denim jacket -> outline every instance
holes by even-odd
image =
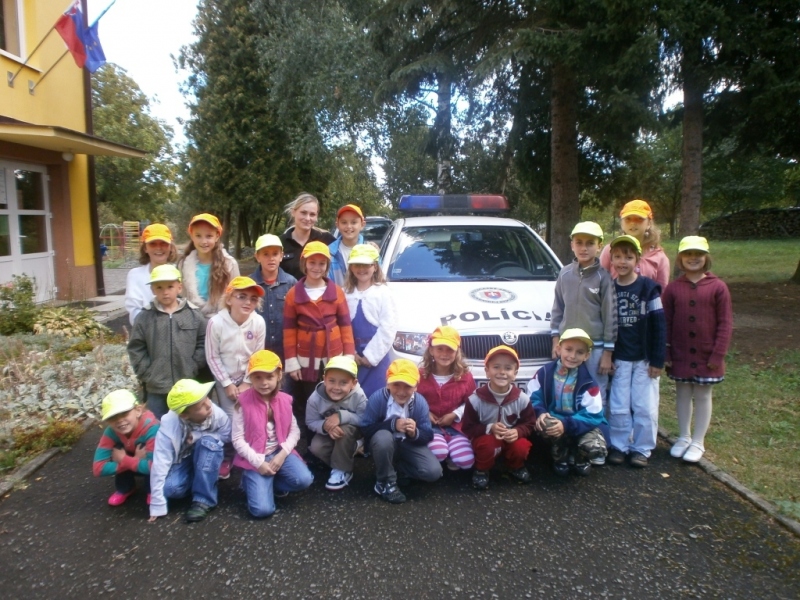
[[[279,267],[276,281],[268,286],[264,281],[260,266],[250,277],[265,290],[262,308],[256,312],[263,317],[267,327],[265,344],[265,348],[280,356],[282,363],[284,359],[283,338],[284,302],[289,290],[297,283],[296,279]]]

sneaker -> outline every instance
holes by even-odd
[[[598,466],[602,466],[606,464],[606,456],[598,456],[590,459],[589,463],[592,465]],[[576,466],[577,468],[577,463]]]
[[[284,490],[282,491],[276,490],[274,489],[273,493],[273,497],[276,498],[284,498],[288,496],[289,492]]]
[[[632,452],[630,456],[630,465],[639,468],[643,468],[648,466],[648,457],[641,453],[637,452]]]
[[[232,465],[232,461],[229,459],[223,459],[219,469],[219,474],[218,479],[223,480],[228,479],[230,476]]]
[[[670,453],[672,457],[678,458],[682,458],[688,449],[691,444],[691,438],[687,436],[688,437],[680,437],[675,443],[671,449]]]
[[[608,463],[615,465],[620,465],[624,463],[626,454],[616,448],[612,448],[609,452],[607,458]]]
[[[475,489],[480,490],[486,490],[489,485],[489,476],[488,472],[479,470],[476,469],[473,473],[472,480],[472,485]]]
[[[703,445],[697,442],[692,442],[682,457],[685,462],[695,463],[699,462],[703,455],[705,450]]]
[[[199,522],[203,520],[213,508],[212,507],[200,502],[193,502],[186,513],[185,519],[187,523]]]
[[[573,467],[576,474],[583,476],[587,476],[590,474],[591,468],[593,461],[588,462],[577,462]]]
[[[330,476],[325,486],[327,490],[337,491],[342,489],[347,486],[353,475],[351,472],[346,472],[336,469],[332,469]]]
[[[567,461],[561,462],[555,462],[554,467],[555,473],[560,476],[567,476],[569,473],[569,465]]]
[[[125,503],[128,498],[136,492],[135,487],[126,493],[123,493],[116,491],[110,496],[108,500],[108,504],[112,506],[119,506]]]
[[[449,456],[445,461],[446,468],[451,471],[459,471],[460,467],[454,463],[452,459]]]
[[[393,504],[398,504],[406,501],[406,497],[400,490],[394,482],[376,482],[374,490],[383,500]]]
[[[364,441],[363,439],[359,439],[356,443],[356,447],[353,456],[359,456],[359,455],[363,457],[365,456],[365,450]]]
[[[510,472],[513,478],[517,480],[519,483],[524,484],[530,483],[531,479],[531,475],[527,468],[523,466]]]

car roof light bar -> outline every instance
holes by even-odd
[[[501,213],[509,211],[509,204],[507,198],[501,195],[481,195],[466,194],[462,195],[405,195],[401,197],[398,209],[403,212],[426,213],[446,213],[451,214],[466,213]]]

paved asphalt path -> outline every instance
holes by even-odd
[[[148,525],[144,495],[139,493],[120,508],[105,504],[113,482],[91,477],[91,461],[101,429],[93,427],[72,451],[56,457],[33,476],[25,489],[13,491],[0,504],[0,598],[35,598],[379,598],[800,598],[800,541],[697,468],[671,459],[665,447],[658,448],[649,468],[597,467],[588,478],[556,478],[539,454],[532,457],[533,483],[524,487],[494,474],[489,492],[472,491],[468,473],[449,473],[437,484],[414,484],[405,489],[410,501],[397,507],[383,502],[372,492],[372,460],[359,458],[353,483],[339,494],[323,489],[327,473],[318,473],[311,489],[283,500],[273,518],[259,521],[248,517],[237,471],[220,485],[220,506],[202,523],[187,525],[182,518],[188,501],[173,502],[168,516]]]

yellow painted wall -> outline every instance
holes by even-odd
[[[87,155],[76,155],[74,159],[69,165],[69,184],[71,200],[72,226],[74,256],[75,266],[79,267],[84,266],[94,265],[94,256],[89,203],[88,178],[86,177],[87,163]]]

